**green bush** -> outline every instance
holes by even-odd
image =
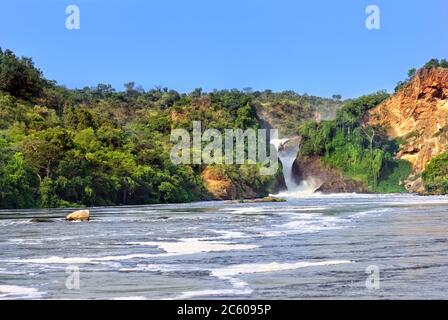
[[[48,82],[44,79],[41,71],[34,67],[34,64],[30,58],[18,58],[12,51],[8,50],[2,51],[0,47],[0,91],[5,92],[17,97],[28,99],[39,97],[42,95],[44,88]]]
[[[447,194],[448,192],[448,153],[444,153],[432,159],[423,172],[423,176],[425,187],[428,192],[434,193]]]

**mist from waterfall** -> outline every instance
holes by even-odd
[[[289,145],[286,147],[283,146],[291,139],[287,138],[285,139],[279,139],[271,140],[271,142],[276,148],[278,152],[279,159],[281,160],[283,168],[283,173],[287,190],[287,191],[282,192],[277,196],[288,197],[296,197],[307,196],[315,193],[316,189],[320,186],[314,181],[312,179],[303,181],[298,184],[293,176],[293,166],[297,156],[299,149],[299,145]]]

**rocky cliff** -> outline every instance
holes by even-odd
[[[448,150],[448,68],[432,68],[430,69],[421,69],[405,86],[389,99],[370,111],[364,120],[367,125],[383,127],[390,139],[398,139],[401,143],[399,151],[396,156],[399,159],[407,160],[412,164],[413,172],[407,184],[408,190],[412,192],[423,192],[424,188],[420,176],[429,161],[435,156]]]
[[[295,161],[293,165],[292,172],[297,184],[299,184],[305,181],[314,188],[316,192],[329,193],[367,193],[368,189],[362,182],[349,179],[343,176],[340,170],[326,166],[319,157],[315,156],[311,157],[299,157]]]

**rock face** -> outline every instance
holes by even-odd
[[[205,187],[210,195],[206,196],[208,200],[229,200],[252,199],[264,197],[271,193],[275,194],[282,190],[286,190],[286,188],[283,175],[277,175],[275,183],[270,190],[259,190],[237,179],[232,179],[227,176],[217,167],[209,166],[204,169],[202,173],[202,179]]]
[[[297,183],[299,184],[304,181],[313,186],[316,192],[329,193],[367,193],[368,191],[367,187],[361,182],[345,178],[337,169],[326,167],[322,162],[319,157],[298,157],[293,164],[293,175]]]
[[[202,177],[204,184],[206,188],[213,196],[217,200],[232,199],[236,199],[236,191],[234,185],[232,185],[231,181],[225,177],[220,176],[212,170],[207,167],[202,173]]]
[[[66,220],[71,221],[87,221],[90,219],[90,215],[89,210],[78,210],[66,216]]]
[[[364,122],[372,126],[379,126],[385,129],[389,137],[393,139],[400,138],[403,142],[396,157],[410,162],[413,168],[413,172],[407,184],[408,190],[412,192],[421,192],[423,187],[418,177],[432,158],[448,150],[448,68],[433,68],[431,69],[421,69],[409,83],[392,97],[369,112]]]
[[[245,185],[239,186],[226,176],[222,175],[219,171],[212,167],[207,167],[202,174],[203,181],[205,186],[215,200],[223,200],[248,199],[255,198],[257,195],[250,187]]]

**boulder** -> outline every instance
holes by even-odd
[[[412,176],[406,182],[406,188],[409,192],[416,193],[423,195],[427,193],[425,188],[424,181],[422,177],[418,177]]]
[[[78,210],[66,216],[66,220],[71,221],[87,221],[90,219],[90,215],[89,210]]]

